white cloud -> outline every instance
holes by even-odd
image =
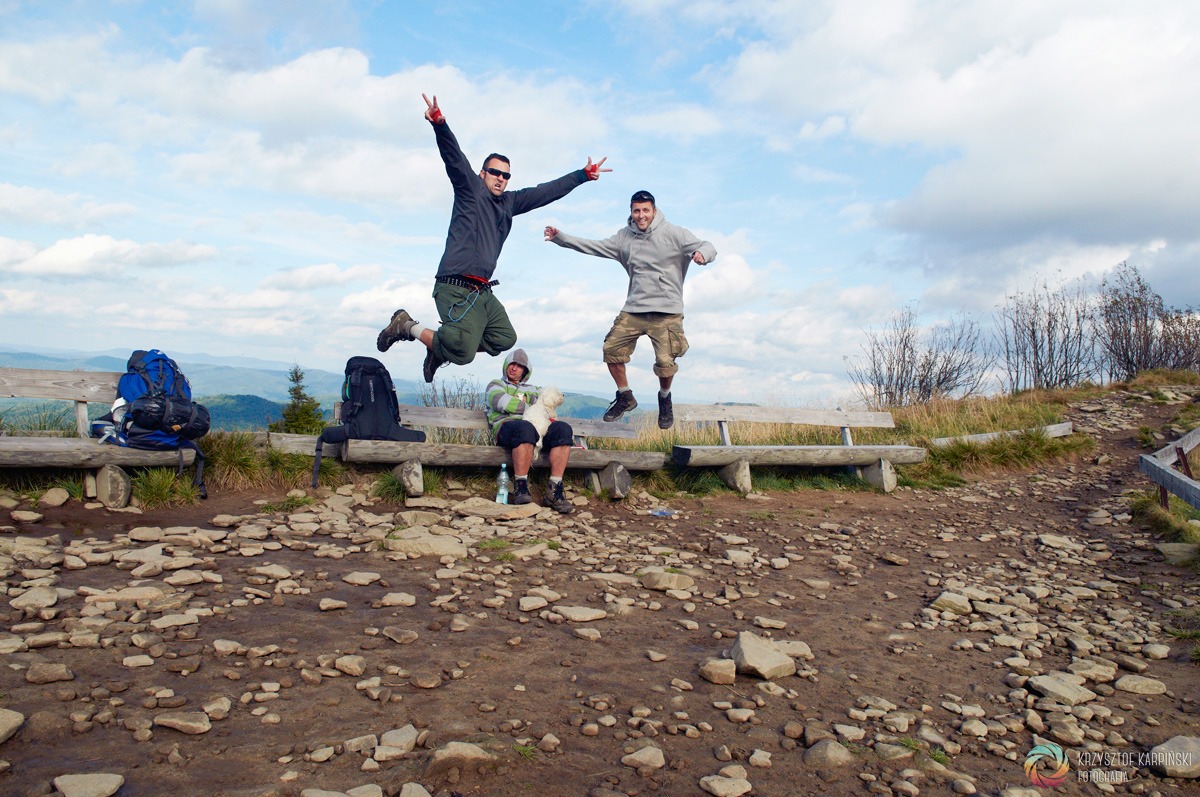
[[[49,305],[44,300],[37,292],[0,288],[0,314],[15,314],[44,312]]]
[[[334,285],[341,285],[355,281],[377,279],[381,271],[378,265],[362,265],[348,267],[344,269],[333,263],[326,263],[289,269],[273,273],[261,282],[263,288],[278,288],[290,290],[303,290]]]
[[[170,267],[212,259],[219,253],[214,247],[178,241],[166,244],[151,243],[141,244],[131,240],[118,240],[106,235],[87,234],[76,238],[62,239],[24,259],[5,262],[1,267],[13,273],[53,277],[86,276],[113,278],[121,275],[130,269]]]
[[[21,224],[54,224],[77,228],[95,224],[114,218],[133,215],[135,207],[126,203],[102,203],[91,200],[78,193],[64,195],[45,189],[14,185],[10,183],[0,183],[0,219],[6,219]]]

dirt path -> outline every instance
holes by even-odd
[[[133,516],[67,504],[0,532],[8,610],[0,638],[0,706],[23,717],[11,739],[0,744],[0,795],[49,795],[61,774],[106,773],[124,778],[118,795],[222,795],[423,794],[493,795],[631,795],[756,794],[999,794],[1005,789],[1033,789],[1022,765],[1040,739],[1066,749],[1070,771],[1058,793],[1095,795],[1102,788],[1079,777],[1125,778],[1116,793],[1200,793],[1195,781],[1149,766],[1148,752],[1175,736],[1200,737],[1193,643],[1164,633],[1167,612],[1200,608],[1196,570],[1166,563],[1150,533],[1129,522],[1123,492],[1149,486],[1136,472],[1137,426],[1160,427],[1176,410],[1116,393],[1071,417],[1099,442],[1096,459],[992,478],[951,490],[874,493],[812,492],[660,502],[643,494],[615,506],[592,501],[567,520],[551,513],[505,522],[456,512],[449,505],[407,510],[347,494],[291,516],[254,514],[253,496],[215,496],[200,508]],[[786,643],[797,673],[722,683],[721,665],[702,665],[752,641],[744,632]],[[416,558],[397,537],[462,547]],[[648,514],[661,505],[677,511],[670,519]]]

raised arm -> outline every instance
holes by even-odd
[[[424,116],[434,128],[436,142],[450,181],[455,190],[470,190],[473,186],[472,181],[479,178],[464,154],[456,138],[450,129],[434,95],[432,100],[424,94],[421,94],[427,106]]]

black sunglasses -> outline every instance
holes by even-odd
[[[490,175],[500,177],[505,180],[509,180],[511,176],[511,172],[507,172],[491,167],[485,167],[484,171]]]

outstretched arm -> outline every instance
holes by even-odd
[[[584,239],[571,236],[551,226],[547,226],[544,231],[544,239],[560,246],[586,254],[620,261],[619,233],[606,239],[600,240]]]

